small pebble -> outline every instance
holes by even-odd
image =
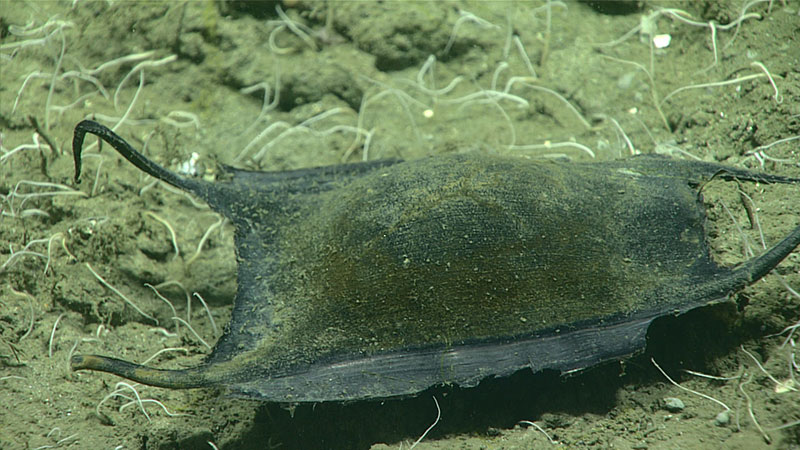
[[[715,425],[721,427],[723,427],[729,424],[730,420],[730,411],[726,410],[725,410],[716,415],[715,420]]]
[[[663,408],[670,412],[675,413],[682,411],[686,407],[683,401],[677,398],[672,397],[668,397],[663,399]]]

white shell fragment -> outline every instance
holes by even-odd
[[[671,41],[671,36],[668,34],[660,34],[653,37],[653,43],[656,48],[660,49],[665,48],[669,46]]]

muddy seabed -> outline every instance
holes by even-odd
[[[141,2],[77,1],[5,1],[0,4],[0,195],[0,448],[213,448],[338,448],[408,448],[435,421],[439,403],[441,418],[416,448],[510,449],[515,448],[756,448],[769,446],[750,413],[777,449],[800,445],[800,395],[789,380],[798,379],[794,343],[785,330],[800,318],[800,271],[800,253],[794,252],[775,272],[726,302],[653,323],[645,353],[566,377],[546,372],[485,381],[474,390],[440,386],[413,399],[290,407],[233,399],[213,390],[174,391],[143,386],[129,387],[107,373],[70,373],[67,359],[72,352],[105,354],[140,362],[159,352],[150,364],[167,369],[197,365],[213,346],[229,316],[236,285],[232,230],[205,206],[148,179],[106,146],[85,151],[83,184],[72,184],[71,135],[76,122],[92,115],[170,169],[213,177],[214,161],[263,170],[280,170],[390,157],[414,158],[439,152],[479,152],[588,160],[590,149],[598,160],[654,151],[800,177],[799,141],[785,140],[800,135],[800,2],[744,2],[644,2],[642,10],[610,15],[576,2],[550,3],[536,2],[283,3],[286,17],[279,17],[272,2]],[[704,191],[710,218],[709,233],[717,261],[733,265],[762,248],[756,217],[769,246],[798,224],[798,187],[741,185],[752,204],[732,184],[712,183]],[[651,356],[680,384],[718,399],[731,409],[726,423],[719,404],[675,387],[650,363]],[[703,26],[683,23],[659,7],[682,8]],[[670,46],[651,50],[650,35],[670,34]],[[187,309],[187,293],[198,292],[208,304],[217,329],[196,297]],[[141,313],[96,278],[90,268],[138,307]],[[667,410],[664,399],[674,397],[684,402],[683,410]],[[729,80],[727,85],[676,89]],[[722,379],[698,377],[683,370],[702,372]],[[145,283],[156,286],[167,301],[158,298]],[[191,323],[195,335],[173,315]],[[546,434],[520,421],[536,422]]]

